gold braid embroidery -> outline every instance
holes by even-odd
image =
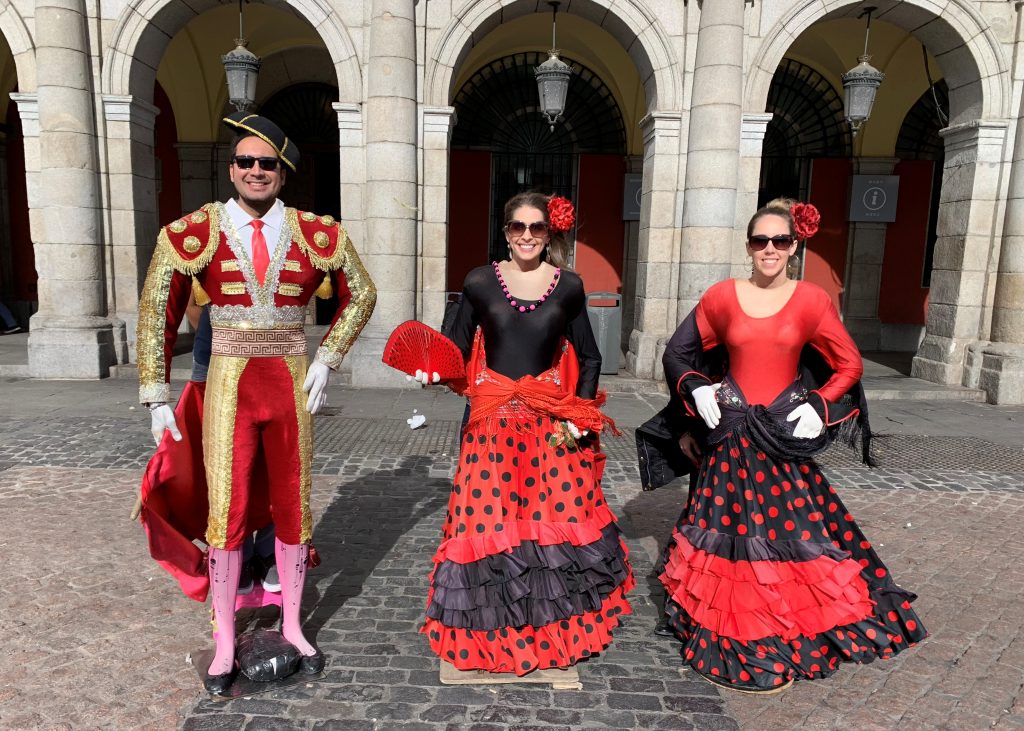
[[[335,369],[340,365],[342,359],[347,353],[372,314],[376,303],[377,291],[370,277],[343,227],[339,227],[338,253],[341,253],[342,267],[352,296],[350,302],[324,339],[316,355],[319,361]]]
[[[308,362],[306,356],[286,356],[284,360],[292,376],[298,432],[299,468],[299,502],[301,522],[300,529],[300,543],[309,543],[312,537],[312,517],[310,509],[311,473],[313,438],[313,422],[311,416],[305,407],[306,395],[302,388],[306,374]]]
[[[218,211],[215,204],[207,204],[201,209],[209,215],[211,226],[208,241],[199,257],[186,261],[175,249],[169,238],[167,226],[160,230],[139,303],[139,317],[136,334],[137,359],[140,385],[140,402],[146,403],[170,401],[170,388],[166,380],[166,363],[164,347],[164,334],[167,323],[166,311],[170,286],[175,271],[192,277],[208,266],[218,248],[220,232]]]
[[[161,229],[158,239],[157,248],[164,242],[170,251],[174,268],[178,271],[188,275],[194,275],[206,268],[212,260],[219,245],[220,227],[218,204],[211,203],[203,206],[202,210],[208,214],[210,221],[209,235],[201,254],[193,259],[186,260],[175,250],[167,235],[166,229]]]
[[[171,281],[175,272],[173,250],[165,232],[161,231],[147,274],[139,303],[139,315],[136,334],[137,360],[140,386],[139,397],[141,403],[169,402],[170,388],[166,380],[165,346],[166,311]]]
[[[297,209],[285,207],[285,219],[288,226],[293,233],[293,237],[300,249],[309,259],[315,268],[321,271],[327,272],[335,270],[342,266],[345,255],[345,250],[342,244],[347,237],[343,227],[339,226],[338,232],[339,240],[333,255],[326,257],[317,252],[321,248],[310,244],[300,226]]]
[[[232,490],[234,439],[239,382],[248,360],[244,358],[212,356],[209,367],[203,417],[203,440],[209,500],[209,511],[206,538],[209,545],[218,548],[225,547]]]

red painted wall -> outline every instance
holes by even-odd
[[[163,225],[179,217],[185,212],[181,210],[180,166],[176,149],[177,135],[175,116],[169,99],[159,83],[155,83],[154,104],[160,111],[156,118],[154,136],[155,156],[160,164],[160,187],[158,199],[159,223]]]
[[[818,234],[809,240],[805,252],[804,279],[820,286],[828,292],[837,308],[841,311],[841,298],[844,288],[848,235],[849,188],[852,171],[851,160],[844,159],[820,158],[812,161],[810,192],[809,199],[818,209],[821,215],[821,224]]]
[[[580,155],[577,196],[576,252],[575,269],[582,279],[587,292],[605,291],[621,293],[624,252],[624,223],[622,219],[625,166],[625,159],[620,155]]]
[[[28,211],[22,126],[16,103],[12,101],[8,105],[6,118],[8,143],[7,150],[8,197],[11,241],[13,292],[5,293],[14,300],[37,301],[37,275],[34,265],[34,253],[30,230]]]
[[[934,165],[932,161],[901,161],[895,166],[894,174],[900,176],[897,219],[888,225],[882,267],[878,310],[880,322],[922,325],[926,323],[928,288],[921,286],[926,251]]]
[[[452,150],[450,155],[449,216],[447,258],[447,291],[461,291],[465,277],[473,268],[487,263],[490,231],[491,155],[485,151]]]

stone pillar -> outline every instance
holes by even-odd
[[[360,348],[352,357],[353,385],[397,385],[406,383],[398,372],[381,366],[380,359],[386,340],[396,325],[416,317],[417,263],[417,132],[415,6],[414,0],[373,0],[369,32],[368,73],[365,131],[366,184],[365,189],[365,238],[356,245],[378,290],[376,310],[360,339]]]
[[[861,350],[879,350],[881,346],[881,325],[878,315],[881,274],[888,224],[883,222],[871,222],[862,221],[850,223],[851,235],[847,263],[842,306],[845,326]],[[855,158],[855,174],[880,176],[892,174],[898,160],[894,158]]]
[[[680,113],[665,113],[653,112],[640,121],[644,142],[641,212],[635,281],[636,296],[632,331],[629,337],[629,349],[626,355],[626,369],[637,377],[660,378],[661,370],[659,344],[675,326],[675,296],[674,287],[678,257],[678,207],[677,203],[681,121]]]
[[[1007,125],[1005,121],[978,120],[944,129],[940,133],[945,141],[945,156],[938,223],[938,237],[934,256],[925,336],[913,361],[912,376],[943,384],[961,384],[965,378],[965,353],[968,346],[979,339],[985,302],[985,284],[991,247],[992,225],[999,202],[999,179]]]
[[[22,124],[25,166],[27,202],[29,209],[30,232],[32,241],[39,241],[42,230],[42,219],[43,205],[41,197],[40,174],[39,116],[37,93],[11,93],[10,97],[17,105]]]
[[[774,115],[770,113],[743,113],[741,120],[739,172],[735,219],[734,225],[736,230],[743,230],[757,207],[760,188],[760,178],[764,139],[767,127]],[[742,235],[732,235],[730,245],[730,253],[731,259],[730,276],[743,278],[750,277],[750,265]]]
[[[981,367],[978,384],[986,393],[990,402],[1001,404],[1024,404],[1024,98],[1022,98],[1021,109],[1018,116],[1014,151],[1007,198],[1005,218],[995,291],[990,343],[981,350]]]
[[[36,267],[39,274],[39,311],[32,317],[29,344],[29,373],[36,378],[101,378],[109,375],[109,368],[116,363],[112,323],[108,318],[100,210],[101,204],[91,66],[84,0],[38,0],[36,7],[40,166],[40,201],[42,208],[38,226],[33,222]]]
[[[179,163],[181,204],[183,213],[193,211],[212,201],[225,201],[234,196],[235,192],[229,178],[230,146],[214,142],[180,143],[175,144]]]
[[[439,327],[443,319],[447,284],[447,242],[449,158],[449,147],[452,131],[456,120],[454,107],[428,107],[423,110],[423,206],[422,255],[420,273],[420,301],[417,308],[422,314],[421,320],[434,327]]]
[[[133,362],[135,353],[135,333],[138,316],[138,300],[155,244],[155,239],[161,223],[158,219],[158,202],[156,190],[156,170],[154,150],[154,132],[156,116],[159,112],[156,107],[132,96],[103,95],[103,104],[106,123],[106,140],[109,184],[110,232],[114,298],[117,319],[125,323],[125,343],[117,343],[119,353],[125,345]]]
[[[744,0],[715,0],[702,5],[699,25],[690,109],[688,146],[682,216],[682,249],[678,291],[677,320],[689,313],[710,285],[729,276],[731,253],[735,248],[743,83],[744,37]]]

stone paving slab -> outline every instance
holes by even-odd
[[[611,504],[621,516],[639,583],[631,598],[635,607],[609,651],[580,665],[582,692],[516,687],[441,687],[437,662],[416,630],[422,615],[430,557],[438,539],[453,464],[450,456],[367,456],[347,457],[339,476],[318,475],[314,493],[318,546],[326,561],[311,575],[305,600],[308,631],[331,656],[325,681],[226,703],[205,698],[184,655],[205,645],[208,611],[183,597],[147,555],[141,530],[124,518],[140,479],[138,469],[95,469],[15,465],[0,474],[0,511],[6,552],[0,582],[24,591],[3,593],[0,626],[13,658],[0,669],[0,728],[57,728],[314,729],[576,729],[949,728],[1020,728],[1024,614],[1017,596],[1024,575],[1018,558],[1024,549],[1017,527],[1024,518],[1024,492],[992,489],[975,495],[913,486],[898,490],[847,482],[833,470],[839,491],[899,581],[921,595],[917,608],[933,637],[890,662],[844,667],[831,680],[799,684],[782,696],[767,700],[721,692],[680,668],[676,642],[649,634],[657,615],[658,584],[648,574],[684,498],[678,482],[653,493],[640,492],[630,463],[614,460],[605,474]],[[42,566],[37,552],[12,550],[15,536],[32,536],[46,547]]]

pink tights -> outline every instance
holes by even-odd
[[[288,545],[275,538],[275,553],[278,570],[281,578],[282,608],[282,635],[304,655],[311,656],[316,654],[316,650],[305,638],[301,630],[300,611],[309,549],[308,544]]]
[[[229,672],[233,669],[235,652],[235,605],[242,562],[242,551],[218,549],[211,547],[209,551],[209,572],[216,631],[215,641],[216,651],[208,671],[208,675],[221,675]]]

